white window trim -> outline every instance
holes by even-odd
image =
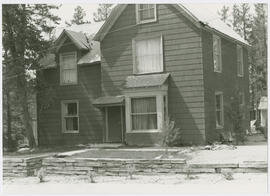
[[[239,77],[243,77],[244,75],[244,69],[243,54],[243,49],[241,45],[237,45],[237,51],[236,49],[237,57],[237,76]],[[241,71],[243,73],[239,73],[238,70],[238,65],[239,67],[238,62],[238,55],[241,55],[240,59]],[[238,48],[241,48],[241,54],[238,54]]]
[[[79,101],[77,100],[64,100],[62,101],[61,102],[61,115],[62,127],[61,131],[62,129],[62,133],[79,133],[79,126],[80,128],[79,123]],[[68,116],[71,117],[77,117],[78,119],[78,130],[68,130],[68,132],[65,128],[65,121],[64,117],[65,119],[64,110],[65,104],[67,104],[68,103],[76,103],[77,105],[77,115],[75,116],[76,115],[72,116]]]
[[[126,119],[126,133],[155,133],[162,132],[162,129],[164,121],[164,111],[164,101],[163,96],[167,96],[168,99],[167,91],[155,91],[151,92],[147,91],[149,92],[140,92],[128,93],[125,95],[125,99]],[[131,107],[131,99],[134,98],[146,98],[149,97],[156,97],[157,117],[157,129],[141,130],[132,130],[132,126]],[[165,103],[166,104],[169,102]],[[168,104],[167,107],[168,109]]]
[[[64,85],[62,86],[69,85],[73,85],[78,84],[78,76],[77,61],[77,52],[75,51],[71,52],[64,52],[59,54],[59,64],[60,70],[59,68],[60,72],[60,85]],[[64,83],[62,79],[62,68],[61,64],[62,58],[63,55],[67,55],[68,54],[73,54],[75,56],[76,62],[76,67],[75,65],[77,77],[76,78],[76,82],[68,83]]]
[[[224,109],[223,102],[224,104],[223,97],[223,92],[219,91],[215,92],[215,117],[217,120],[216,111],[217,113],[216,102],[216,95],[221,95],[221,125],[218,125],[216,122],[216,128],[218,129],[222,129],[224,126]]]
[[[213,66],[214,64],[215,53],[214,48],[214,39],[217,39],[219,44],[218,45],[218,50],[220,51],[218,51],[220,54],[219,53],[220,57],[219,62],[220,66],[220,70],[215,70],[215,65],[214,68],[214,72],[218,73],[222,73],[222,57],[221,42],[221,38],[218,36],[214,34],[213,35],[213,42],[212,46],[213,52]]]
[[[241,98],[242,96],[242,100],[239,101],[243,102],[239,105],[242,107],[244,107],[245,103],[245,96],[244,92],[240,92],[239,95]]]
[[[154,19],[142,20],[140,20],[139,9],[139,4],[136,4],[136,23],[139,24],[143,24],[147,23],[156,22],[157,20],[157,13],[156,4],[154,4],[154,17],[155,15]]]
[[[133,74],[138,75],[153,73],[163,73],[164,71],[164,61],[163,57],[164,53],[163,48],[163,38],[162,34],[160,34],[156,35],[146,36],[142,38],[140,37],[134,38],[132,41],[132,47],[133,63]],[[140,41],[145,40],[152,39],[154,38],[160,38],[160,49],[162,52],[161,56],[162,70],[160,71],[150,72],[146,72],[138,73],[134,70],[136,70],[136,41]]]

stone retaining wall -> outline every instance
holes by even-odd
[[[3,161],[3,176],[6,177],[14,177],[19,176],[23,177],[28,176],[32,176],[35,174],[35,170],[41,168],[42,166],[42,159],[45,157],[32,157],[28,158],[4,158]]]
[[[127,175],[131,170],[134,174],[149,175],[162,174],[193,173],[220,173],[224,172],[243,173],[250,173],[267,172],[267,162],[254,161],[244,162],[238,164],[234,163],[233,164],[227,163],[213,164],[203,163],[189,164],[183,159],[165,159],[161,160],[131,159],[100,159],[94,158],[56,158],[52,157],[48,158],[40,157],[36,157],[32,158],[4,158],[3,163],[3,177],[32,176],[35,174],[35,170],[44,167],[46,170],[46,174],[51,175],[87,175],[89,171],[93,171],[97,174],[102,175]]]
[[[133,166],[134,174],[151,175],[163,173],[173,174],[182,173],[220,173],[224,172],[243,173],[256,173],[267,172],[267,162],[245,162],[237,164],[197,164],[187,164],[185,160],[180,159],[162,160],[153,160],[137,159],[133,160],[129,159],[104,159],[78,158],[74,159],[56,158],[47,158],[43,160],[43,165],[46,169],[46,174],[61,175],[86,175],[90,171],[95,171],[95,173],[102,175],[127,175],[130,170]]]
[[[46,174],[63,175],[86,175],[89,171],[93,171],[98,174],[105,175],[127,175],[129,171],[133,171],[137,174],[141,174],[150,175],[158,173],[181,173],[186,165],[186,161],[182,159],[164,160],[156,160],[134,159],[136,160],[128,159],[88,159],[84,158],[82,159],[78,158],[74,159],[49,158],[43,160],[43,165],[46,169]]]

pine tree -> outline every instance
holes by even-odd
[[[234,30],[239,34],[246,40],[249,41],[252,29],[252,17],[250,13],[250,8],[249,4],[245,3],[243,3],[239,5],[235,4],[233,5],[232,18],[233,16],[232,25]]]
[[[113,4],[99,4],[99,6],[97,12],[93,14],[94,18],[93,18],[95,22],[105,21],[108,17],[112,9],[113,8],[111,8]]]
[[[11,80],[15,86],[14,91],[19,102],[22,113],[22,120],[30,148],[34,148],[36,145],[33,134],[31,123],[31,119],[29,111],[28,102],[29,93],[33,87],[27,79],[27,73],[31,70],[39,70],[39,60],[47,51],[51,44],[51,40],[46,39],[45,35],[51,34],[55,24],[58,24],[59,18],[51,13],[51,9],[56,9],[59,7],[55,6],[42,4],[2,4],[2,28],[3,52],[6,54],[3,59],[3,63],[8,71],[8,75],[4,79],[6,83],[6,87],[9,87]]]
[[[228,25],[230,26],[229,21],[229,12],[230,10],[228,6],[224,5],[223,5],[222,9],[219,11],[218,12],[219,17],[220,15],[220,19]]]
[[[90,22],[85,20],[84,17],[85,19],[86,14],[82,7],[81,6],[77,6],[74,10],[73,19],[71,20],[71,24],[75,24],[79,25],[81,24],[90,23]],[[69,26],[70,26],[69,23],[65,23]]]
[[[258,104],[260,98],[266,90],[267,86],[267,4],[263,4],[259,3],[254,5],[255,7],[255,13],[253,25],[252,30],[252,34],[251,38],[252,48],[251,52],[253,57],[251,62],[251,80],[252,96],[253,105],[256,107]]]

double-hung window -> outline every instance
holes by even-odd
[[[222,64],[221,47],[221,42],[220,37],[216,36],[218,35],[213,35],[213,60],[214,68],[214,72],[222,72]]]
[[[239,45],[237,45],[237,75],[241,77],[244,75],[243,64],[243,50],[241,46]]]
[[[157,128],[157,110],[156,97],[145,97],[143,98],[131,98],[131,116],[132,126],[132,130],[156,130]]]
[[[156,5],[154,4],[138,4],[140,5],[136,5],[136,16],[137,22],[138,24],[152,22],[156,21],[157,17],[156,10]]]
[[[222,92],[216,92],[215,95],[215,104],[216,120],[216,127],[218,128],[222,128],[224,124],[224,120],[223,107],[223,96]]]
[[[69,52],[65,53],[60,53],[60,84],[64,85],[71,84],[77,84],[77,63],[76,52]]]
[[[78,133],[79,131],[79,102],[77,101],[62,101],[61,107],[62,111],[62,131],[65,133]]]
[[[135,39],[133,41],[133,70],[134,74],[141,74],[148,73],[163,72],[163,57],[162,36],[160,35],[155,37],[151,37],[147,39],[141,39],[143,40]]]
[[[239,94],[239,103],[240,107],[243,107],[245,104],[245,99],[244,94],[245,93],[241,92]]]

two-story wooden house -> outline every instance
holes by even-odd
[[[55,84],[58,94],[55,105],[42,112],[38,119],[39,129],[39,138],[46,143],[58,143],[89,142],[122,142],[131,145],[154,145],[160,142],[165,119],[175,120],[175,125],[182,131],[182,144],[202,144],[219,140],[220,136],[230,132],[232,128],[230,120],[227,116],[224,105],[229,104],[236,89],[240,89],[241,104],[246,108],[249,104],[249,93],[247,51],[248,43],[230,28],[207,10],[202,9],[200,5],[192,4],[183,5],[177,4],[122,4],[114,7],[108,19],[95,35],[94,40],[100,42],[100,62],[92,62],[89,54],[84,66],[80,65],[81,57],[92,51],[91,46],[85,50],[77,42],[66,30],[57,41],[56,67],[46,73],[49,80]],[[248,110],[245,116],[244,123],[247,129],[249,124]],[[69,42],[72,46],[67,46]]]

